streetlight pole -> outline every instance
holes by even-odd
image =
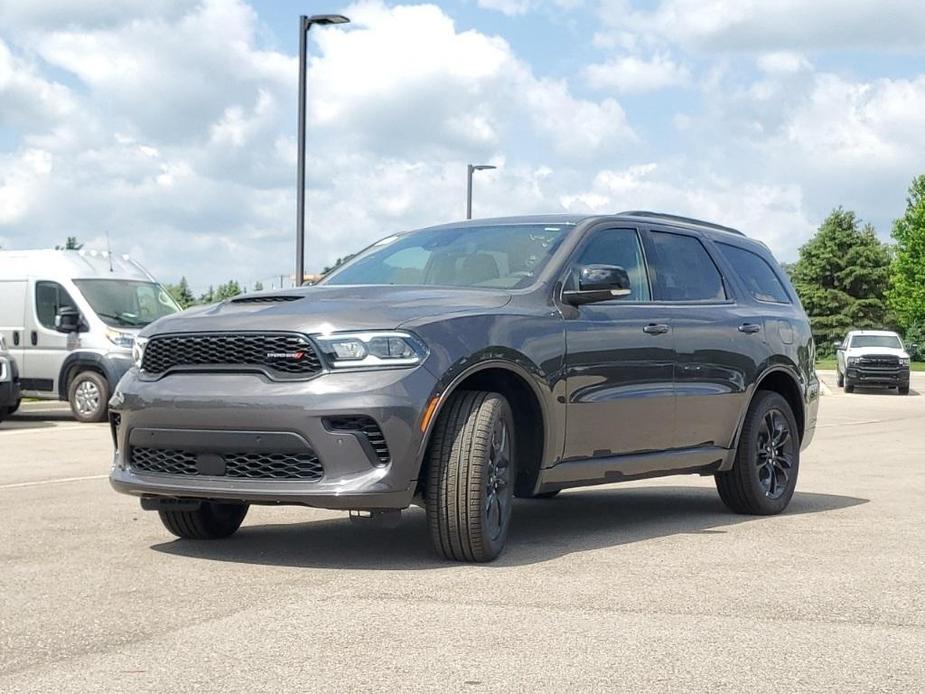
[[[498,167],[491,165],[476,165],[468,164],[467,171],[467,198],[466,219],[472,219],[472,205],[473,183],[473,175],[475,171],[496,169]]]
[[[313,24],[326,25],[348,23],[349,19],[341,15],[320,15],[306,16],[302,15],[300,19],[299,48],[299,81],[297,183],[297,227],[295,287],[301,286],[304,278],[305,222],[305,189],[306,129],[307,63],[307,48],[308,32]]]

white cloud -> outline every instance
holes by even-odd
[[[779,51],[760,55],[757,60],[758,67],[764,72],[770,74],[790,74],[813,69],[810,63],[802,54],[786,51]]]
[[[676,62],[664,54],[656,54],[649,60],[632,55],[616,57],[604,63],[592,64],[587,66],[584,71],[585,80],[591,87],[599,89],[612,88],[624,93],[654,91],[668,87],[686,85],[690,79],[690,72],[687,67]]]
[[[831,48],[881,48],[889,50],[925,47],[925,14],[920,0],[759,0],[662,0],[651,10],[634,10],[628,0],[601,0],[599,13],[605,24],[670,41],[709,52],[728,50],[750,51],[799,50],[815,50]]]
[[[526,13],[531,7],[532,3],[528,0],[478,0],[478,6],[484,9],[495,10],[509,16],[514,16]]]

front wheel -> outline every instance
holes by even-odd
[[[514,423],[511,409],[506,399],[498,393],[479,391],[465,391],[454,394],[437,421],[428,454],[427,515],[433,547],[445,558],[458,561],[489,561],[500,555],[506,541],[513,504],[513,490],[516,477]]]
[[[68,392],[69,403],[74,417],[80,422],[101,422],[106,418],[109,398],[109,384],[105,377],[94,371],[84,371],[79,373],[74,377],[69,385]]]
[[[238,530],[246,515],[249,507],[245,504],[229,503],[202,502],[198,509],[191,511],[169,510],[162,510],[158,512],[161,521],[167,530],[178,537],[185,539],[204,540],[225,538],[230,536]]]
[[[837,369],[836,376],[836,381],[837,387],[841,388],[842,387],[844,386],[844,378],[843,374],[839,371]]]
[[[794,492],[798,473],[800,452],[798,428],[788,401],[776,392],[759,391],[750,405],[740,437],[733,469],[715,474],[716,487],[722,500],[733,512],[757,515],[771,515],[779,513],[787,507]]]
[[[910,391],[910,387],[909,384],[905,384],[898,387],[898,394],[903,395],[908,395]]]

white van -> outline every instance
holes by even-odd
[[[106,419],[108,399],[118,381],[132,363],[131,351],[135,336],[141,328],[161,317],[181,310],[171,297],[140,264],[128,257],[93,251],[36,250],[32,251],[0,251],[0,332],[19,367],[22,397],[69,400],[75,418],[81,421],[96,422]]]

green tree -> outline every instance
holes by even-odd
[[[198,302],[200,304],[211,304],[217,302],[216,293],[214,288],[211,284],[207,291],[200,296]]]
[[[893,223],[892,236],[896,243],[895,254],[891,269],[892,286],[889,293],[889,304],[896,315],[899,323],[906,331],[914,330],[917,334],[925,330],[925,174],[913,179],[908,191],[907,204],[904,214]]]
[[[81,250],[84,244],[78,242],[77,238],[72,236],[68,236],[64,246],[56,245],[54,250]]]
[[[843,338],[849,329],[882,328],[888,321],[886,295],[889,283],[890,253],[888,247],[878,239],[872,226],[868,224],[862,225],[855,213],[839,207],[830,214],[822,224],[815,236],[800,249],[799,259],[792,269],[793,282],[812,324],[812,328],[819,355],[830,355],[833,351],[832,342]]]
[[[184,275],[177,284],[168,284],[164,287],[177,303],[184,309],[188,308],[197,302],[190,288],[187,280]]]
[[[235,297],[241,294],[242,290],[238,282],[233,279],[228,282],[219,286],[215,291],[214,300],[219,301]]]

